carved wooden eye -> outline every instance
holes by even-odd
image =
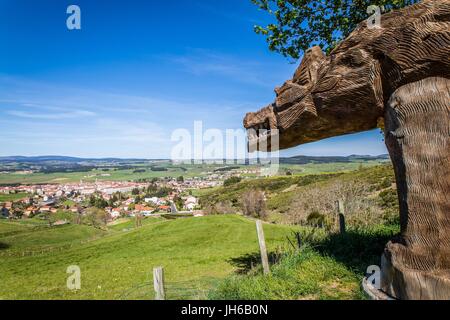
[[[287,82],[282,87],[277,90],[278,94],[276,98],[275,105],[278,110],[282,110],[287,108],[296,103],[300,100],[304,98],[309,88],[291,82]]]
[[[339,61],[339,65],[344,65],[346,66],[358,68],[365,65],[367,63],[358,51],[356,51],[351,54],[343,56]]]

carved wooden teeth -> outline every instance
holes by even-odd
[[[271,131],[270,129],[264,128],[264,126],[265,125],[262,124],[254,126],[247,130],[247,135],[249,140],[257,140],[263,137],[270,135]]]
[[[253,140],[258,138],[257,134],[257,130],[253,129],[255,128],[251,128],[247,130],[248,139],[251,140]]]

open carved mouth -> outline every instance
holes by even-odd
[[[249,151],[253,151],[257,150],[259,144],[260,148],[265,142],[267,147],[270,147],[271,139],[267,139],[272,136],[278,132],[277,127],[277,123],[276,116],[273,110],[273,106],[269,106],[264,108],[258,112],[254,113],[248,113],[244,120],[244,126],[247,130],[248,141],[249,145]]]
[[[265,122],[251,126],[252,127],[247,128],[247,133],[249,141],[259,140],[260,139],[268,136],[271,134],[271,130],[270,125],[268,121],[265,121]]]

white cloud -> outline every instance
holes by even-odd
[[[239,82],[270,88],[282,77],[286,77],[285,73],[277,77],[273,72],[267,72],[267,70],[275,69],[267,65],[259,62],[257,57],[249,59],[203,49],[190,49],[187,54],[176,56],[171,56],[165,57],[172,62],[180,65],[183,71],[199,76],[212,75],[221,76]]]
[[[52,113],[40,113],[21,111],[17,111],[13,110],[11,111],[7,111],[6,113],[13,116],[24,118],[36,119],[51,120],[66,119],[70,118],[87,117],[91,117],[97,115],[93,112],[84,110],[78,110],[66,112]]]

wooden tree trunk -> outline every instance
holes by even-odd
[[[391,296],[401,299],[450,299],[450,79],[433,77],[405,85],[395,91],[386,107],[385,118],[385,132],[386,142],[395,170],[400,208],[401,234],[387,244],[382,260],[382,289]]]

